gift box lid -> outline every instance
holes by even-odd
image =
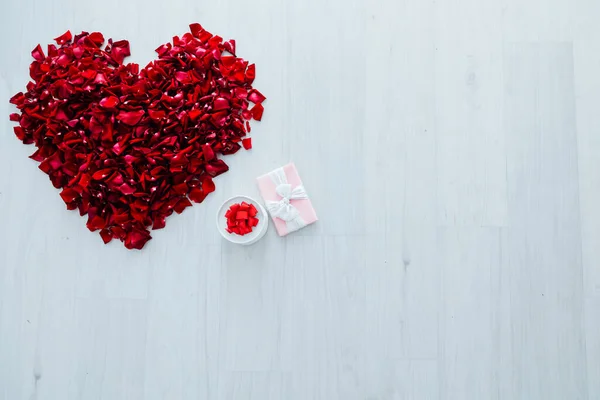
[[[267,209],[272,218],[274,224],[277,231],[280,236],[284,236],[290,233],[298,230],[317,221],[318,218],[298,173],[294,163],[290,163],[257,178],[258,187]]]

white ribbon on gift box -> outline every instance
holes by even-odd
[[[279,168],[268,174],[270,178],[276,186],[276,192],[282,199],[278,201],[267,201],[267,208],[270,214],[274,217],[279,218],[285,221],[289,233],[301,229],[307,225],[300,215],[299,210],[290,203],[291,200],[308,199],[308,196],[302,184],[292,189],[292,185],[288,183],[285,173],[283,168]]]

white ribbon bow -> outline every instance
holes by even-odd
[[[303,185],[299,185],[292,189],[292,185],[288,183],[287,178],[283,169],[279,168],[268,175],[276,186],[276,192],[282,198],[278,201],[268,201],[266,205],[269,212],[273,217],[279,218],[285,221],[289,232],[295,231],[307,225],[301,217],[298,209],[289,202],[292,200],[307,199],[308,197]]]

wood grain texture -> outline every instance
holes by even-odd
[[[600,70],[599,2],[592,0],[420,0],[307,0],[300,2],[274,0],[198,2],[34,0],[12,1],[0,5],[0,118],[0,400],[110,399],[341,400],[457,399],[592,400],[600,398]],[[7,99],[27,84],[31,49],[66,31],[99,30],[112,37],[130,39],[134,61],[144,65],[154,56],[154,49],[197,21],[220,36],[237,39],[239,54],[257,64],[257,87],[268,96],[264,121],[253,125],[254,150],[226,158],[232,170],[216,180],[217,191],[202,203],[169,220],[140,253],[125,250],[118,242],[105,246],[97,235],[87,231],[79,214],[67,211],[57,192],[27,156],[34,151],[15,140],[8,114],[14,111]],[[223,242],[214,227],[214,213],[223,200],[235,194],[258,195],[253,178],[291,160],[295,161],[321,221],[282,240],[271,229],[260,243],[246,249]]]
[[[580,362],[585,356],[585,335],[579,328],[584,325],[583,271],[581,261],[581,226],[580,222],[572,45],[563,43],[517,44],[506,49],[507,75],[507,92],[505,108],[508,141],[512,145],[507,148],[509,216],[507,247],[508,264],[511,272],[511,322],[513,326],[512,343],[517,365],[514,370],[517,376],[517,390],[529,397],[585,398],[588,394],[586,366]],[[544,369],[533,368],[539,362],[557,367]],[[537,381],[545,382],[542,386]]]

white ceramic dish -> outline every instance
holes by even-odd
[[[263,237],[268,229],[269,217],[263,206],[255,200],[249,197],[239,195],[241,196],[235,196],[225,201],[218,210],[216,218],[217,228],[221,235],[230,242],[242,245],[250,245],[255,243]],[[232,204],[244,202],[252,204],[257,208],[258,212],[257,217],[260,219],[258,224],[251,233],[242,236],[235,234],[231,234],[226,231],[227,225],[227,221],[225,217],[226,212]]]

